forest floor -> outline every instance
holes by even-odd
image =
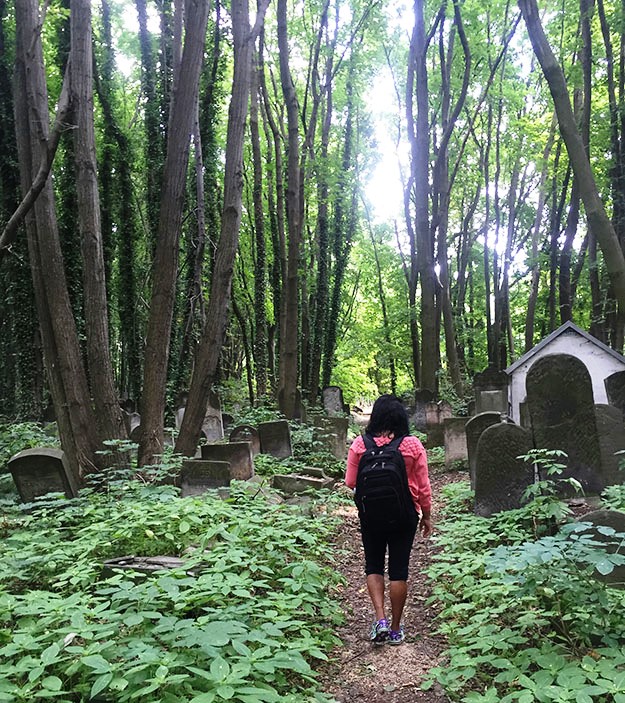
[[[419,686],[429,670],[440,663],[445,641],[435,633],[436,604],[425,604],[431,594],[431,587],[425,573],[437,548],[431,539],[425,540],[417,533],[411,556],[408,596],[403,618],[406,634],[406,641],[400,646],[374,646],[369,639],[370,626],[373,620],[373,612],[367,592],[363,567],[364,561],[356,507],[346,506],[339,510],[342,523],[336,534],[334,555],[337,568],[345,579],[339,595],[345,615],[345,622],[336,632],[344,644],[332,653],[331,661],[322,672],[322,688],[340,703],[447,703],[448,699],[438,683],[425,692]],[[466,478],[464,473],[442,473],[437,469],[429,471],[433,492],[433,515],[435,534],[437,509],[440,499],[440,488],[448,483]],[[391,613],[387,595],[387,613]]]

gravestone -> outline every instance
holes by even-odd
[[[415,406],[414,413],[412,417],[412,421],[418,431],[425,432],[427,425],[427,420],[426,409],[429,403],[434,403],[434,393],[428,389],[424,389],[415,391]]]
[[[605,485],[602,473],[600,444],[595,413],[591,378],[586,366],[579,358],[566,354],[553,354],[541,357],[530,367],[526,378],[527,400],[535,446],[540,449],[561,450],[567,454],[566,467],[558,479],[573,477],[581,483],[584,493],[599,494]],[[565,496],[574,494],[572,487],[562,483],[560,493]]]
[[[210,489],[226,489],[225,495],[227,495],[231,480],[231,470],[230,463],[225,461],[187,459],[182,464],[180,478],[181,496],[184,497],[201,495]]]
[[[21,499],[25,503],[33,502],[35,498],[50,493],[63,493],[66,498],[75,498],[78,494],[78,481],[71,470],[62,450],[55,448],[35,448],[24,450],[13,456],[7,464],[7,469],[11,474]]]
[[[347,433],[349,421],[346,417],[330,417],[318,416],[312,420],[315,426],[313,432],[313,441],[319,441],[326,450],[339,460],[345,460],[347,452]]]
[[[185,564],[184,560],[177,557],[167,556],[157,556],[149,557],[129,555],[127,556],[117,557],[107,560],[103,564],[103,568],[101,574],[101,578],[105,579],[113,577],[117,571],[132,571],[142,575],[143,579],[147,576],[154,575],[167,570],[183,568]],[[187,575],[195,575],[193,571],[189,571]]]
[[[481,433],[477,446],[475,489],[475,514],[487,517],[500,512],[521,507],[523,494],[527,487],[534,482],[534,470],[532,465],[520,460],[519,456],[527,454],[533,446],[530,432],[516,425],[508,423],[500,423],[486,427]]]
[[[284,420],[260,423],[259,422],[258,429],[260,440],[261,452],[279,458],[286,458],[292,456],[292,449],[290,431],[288,421]]]
[[[590,523],[591,527],[589,531],[582,534],[590,534],[593,540],[601,543],[606,552],[610,554],[618,553],[625,556],[625,512],[614,510],[602,509],[585,514],[579,518],[579,522]],[[609,585],[625,589],[625,564],[622,565],[616,565],[610,574],[604,575],[595,570],[593,576],[603,581]],[[613,534],[604,534],[613,530]]]
[[[456,462],[466,462],[468,458],[466,433],[465,428],[467,421],[467,417],[450,417],[443,420],[445,456],[445,464],[448,469]]]
[[[140,426],[141,418],[140,414],[136,412],[130,412],[123,410],[122,414],[127,432],[129,437],[131,437],[134,430],[139,426]]]
[[[333,479],[325,477],[318,477],[307,475],[303,474],[275,475],[272,478],[272,487],[285,493],[292,495],[303,493],[312,490],[318,490],[331,487],[334,483]]]
[[[604,379],[604,383],[609,404],[617,408],[621,411],[621,419],[625,419],[625,371],[620,371],[613,374]]]
[[[254,474],[254,467],[251,446],[249,442],[232,442],[228,443],[222,443],[208,444],[201,446],[201,459],[208,461],[229,462],[230,466],[230,475],[231,479],[244,480],[250,479]]]
[[[221,408],[221,403],[217,393],[211,391],[209,397],[204,419],[202,425],[202,431],[208,442],[215,442],[224,438],[224,432]]]
[[[303,405],[301,393],[299,389],[295,389],[293,393],[293,415],[291,419],[298,420],[305,423],[307,420],[307,411],[305,406]],[[285,394],[284,388],[281,388],[278,393],[278,406],[285,415],[287,415],[286,409]]]
[[[427,403],[425,407],[426,417],[427,446],[430,448],[436,446],[444,446],[444,420],[452,417],[452,412],[451,405],[445,401],[441,401],[437,403]]]
[[[622,411],[618,408],[611,405],[597,404],[595,408],[595,415],[599,437],[599,442],[601,453],[602,476],[605,486],[625,483],[625,470],[621,470],[619,466],[625,459],[625,455],[616,453],[625,450],[625,425],[622,418]]]
[[[475,490],[475,484],[477,457],[477,446],[480,436],[486,428],[501,422],[501,414],[494,412],[487,412],[478,414],[469,419],[465,426],[465,431],[467,447],[467,453],[469,468],[471,488]]]
[[[249,442],[251,447],[252,455],[255,456],[260,453],[260,438],[258,430],[254,427],[250,425],[240,425],[234,428],[233,428],[229,435],[229,442]]]
[[[326,413],[330,416],[340,417],[345,414],[345,406],[342,389],[338,386],[326,386],[322,392],[323,406]]]
[[[508,385],[509,379],[507,374],[503,371],[499,371],[492,367],[489,367],[482,372],[475,374],[473,381],[473,386],[476,403],[476,415],[485,412],[497,412],[508,415]]]

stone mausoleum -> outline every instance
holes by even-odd
[[[625,372],[625,357],[601,342],[569,321],[557,329],[506,369],[509,378],[508,395],[510,416],[515,423],[525,425],[523,411],[526,395],[526,377],[531,366],[542,357],[551,354],[568,354],[576,357],[584,363],[591,377],[594,400],[594,404],[608,404],[608,398],[605,383],[605,379],[618,372]]]

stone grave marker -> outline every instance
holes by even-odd
[[[286,458],[292,456],[292,449],[289,424],[287,420],[280,420],[276,421],[259,423],[258,428],[260,439],[261,452],[267,454],[280,458]]]
[[[444,420],[452,417],[452,412],[451,405],[444,401],[428,403],[425,407],[426,417],[427,447],[444,446]]]
[[[531,433],[519,426],[508,423],[500,423],[486,427],[480,435],[477,446],[475,490],[475,514],[487,517],[500,512],[521,507],[523,494],[527,487],[534,482],[534,467],[518,458],[533,448]]]
[[[78,481],[69,467],[64,452],[56,448],[34,448],[21,451],[12,457],[7,464],[7,469],[11,474],[21,499],[25,503],[33,502],[35,498],[50,493],[63,493],[66,498],[75,498],[78,494]]]
[[[497,412],[508,415],[508,385],[509,379],[507,374],[503,371],[499,371],[492,367],[489,367],[482,372],[475,374],[473,381],[473,386],[476,403],[476,414],[484,412]]]
[[[465,430],[470,478],[471,488],[475,490],[475,482],[477,458],[477,444],[482,433],[487,427],[501,423],[501,414],[496,412],[487,412],[478,414],[470,418],[465,425]]]
[[[204,419],[202,425],[202,431],[208,442],[215,442],[224,438],[224,432],[221,408],[221,403],[217,393],[211,391],[208,402]]]
[[[445,464],[448,469],[456,462],[466,462],[468,458],[466,430],[467,417],[450,417],[443,420],[445,456]]]
[[[141,421],[141,417],[139,413],[135,412],[130,412],[123,410],[122,413],[126,429],[129,437],[131,437],[134,430],[140,425]]]
[[[345,460],[347,452],[347,433],[349,421],[347,417],[327,417],[319,416],[314,419],[315,427],[313,431],[313,440],[318,441],[336,458],[340,460]]]
[[[231,442],[227,443],[220,443],[208,444],[201,446],[201,458],[206,461],[230,462],[230,478],[240,480],[249,480],[254,474],[254,467],[251,446],[249,442]]]
[[[418,431],[424,432],[426,431],[427,423],[427,416],[426,409],[429,404],[434,402],[434,393],[428,389],[424,389],[415,391],[415,408],[412,421]]]
[[[625,462],[625,454],[617,454],[617,452],[625,451],[625,424],[623,423],[622,412],[619,408],[611,405],[599,404],[594,406],[601,453],[602,476],[605,486],[625,483],[625,470],[620,470],[619,466],[621,462]]]
[[[612,554],[617,553],[625,555],[625,512],[615,510],[601,509],[586,514],[580,517],[578,521],[591,524],[590,532],[582,534],[590,534],[593,540],[602,543],[607,553]],[[609,585],[625,589],[625,564],[622,565],[616,565],[611,574],[603,575],[596,570],[592,574]],[[616,534],[604,534],[613,530]]]
[[[211,460],[185,459],[182,464],[180,478],[181,496],[184,497],[201,495],[210,489],[225,489],[225,491],[220,491],[220,495],[228,496],[231,479],[231,469],[230,462],[225,461]]]
[[[319,477],[303,474],[291,474],[289,475],[274,475],[272,478],[272,487],[290,495],[300,494],[310,490],[319,490],[324,488],[328,488],[334,483],[333,479],[326,477]]]
[[[258,430],[254,427],[250,425],[239,425],[232,429],[229,435],[229,442],[249,442],[251,446],[252,455],[255,456],[260,453],[260,438]]]
[[[345,406],[342,389],[338,386],[327,386],[322,390],[323,405],[325,412],[330,416],[339,417],[345,415]]]
[[[104,561],[101,574],[101,578],[105,579],[113,577],[117,571],[132,571],[141,575],[141,580],[145,579],[147,576],[157,574],[161,572],[173,569],[183,568],[185,564],[184,560],[177,557],[167,556],[156,556],[150,557],[129,555],[127,556],[117,557]],[[187,575],[195,575],[193,571],[189,571]]]
[[[557,449],[567,453],[566,468],[560,475],[560,479],[572,477],[580,481],[585,494],[599,494],[605,486],[601,463],[602,459],[593,398],[592,383],[587,367],[579,358],[566,354],[551,354],[539,358],[529,369],[526,379],[527,399],[531,420],[534,443],[537,448],[552,450]],[[563,482],[560,493],[566,496],[574,495],[572,488]]]
[[[604,383],[609,404],[617,408],[621,411],[621,419],[625,419],[625,371],[620,371],[613,374],[604,379]]]

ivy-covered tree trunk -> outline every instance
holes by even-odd
[[[80,231],[84,274],[83,279],[87,348],[91,389],[101,441],[126,437],[126,433],[114,380],[110,353],[105,271],[100,220],[100,209],[93,115],[93,66],[90,0],[71,0],[71,58],[70,69],[71,101],[74,107],[77,128],[73,129],[76,165],[76,188],[78,211],[78,226]]]
[[[208,15],[208,0],[194,0],[188,3],[185,39],[179,80],[172,104],[161,200],[157,243],[153,270],[154,276],[146,341],[144,378],[141,411],[140,465],[150,464],[156,454],[162,453],[166,385],[172,321],[175,300],[180,234],[191,135],[195,116],[200,72],[202,64]]]
[[[98,446],[95,420],[68,295],[58,234],[51,179],[48,179],[26,219],[30,261],[40,326],[42,334],[45,362],[62,444],[71,468],[79,476],[96,467],[96,450]],[[47,152],[49,134],[47,89],[41,42],[39,8],[36,0],[26,0],[16,4],[16,92],[15,96],[16,128],[22,192],[27,194]]]
[[[302,239],[301,235],[300,170],[299,121],[299,109],[295,90],[289,66],[289,49],[288,42],[286,0],[278,0],[277,7],[280,78],[287,113],[288,135],[288,150],[286,196],[286,203],[288,234],[288,248],[284,303],[284,307],[281,311],[280,340],[280,371],[279,408],[288,419],[296,416],[297,408],[299,313],[299,270]]]

